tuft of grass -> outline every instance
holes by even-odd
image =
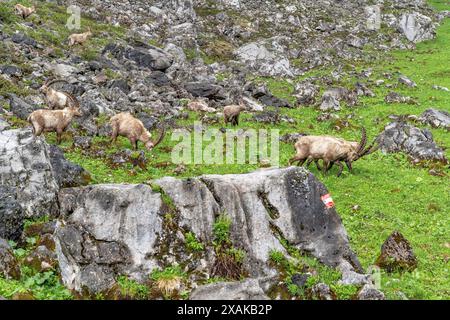
[[[132,299],[137,300],[143,300],[148,299],[150,292],[149,288],[145,285],[141,284],[134,280],[130,279],[126,276],[119,276],[117,280],[117,283],[119,287],[122,296]]]
[[[156,269],[152,271],[150,277],[155,283],[157,287],[164,296],[165,298],[169,298],[174,292],[179,290],[181,286],[182,282],[186,275],[182,270],[180,266],[171,266],[165,268],[162,270]]]
[[[186,248],[187,246],[188,250],[195,252],[203,251],[204,249],[204,245],[199,241],[197,239],[194,234],[195,233],[189,232],[185,234],[186,244]]]

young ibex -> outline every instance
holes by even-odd
[[[312,161],[325,173],[336,163],[339,167],[338,177],[342,174],[343,168],[342,162],[345,162],[350,172],[352,169],[352,163],[364,156],[375,152],[378,148],[378,146],[374,148],[374,142],[368,148],[364,149],[367,142],[366,133],[364,127],[362,130],[362,138],[360,142],[355,142],[347,141],[343,139],[329,136],[304,136],[299,138],[295,145],[296,155],[289,160],[289,165],[297,161],[299,165],[303,165],[307,161],[307,166],[309,166]],[[319,167],[318,162],[321,158],[323,162],[323,168]]]
[[[88,30],[88,31],[83,33],[77,34],[71,34],[68,38],[69,42],[69,46],[74,46],[72,45],[78,44],[83,45],[92,34],[92,33],[89,27]]]
[[[67,107],[74,106],[70,104],[74,101],[77,106],[78,104],[77,100],[73,96],[66,92],[58,91],[52,88],[51,89],[51,85],[57,82],[68,82],[64,80],[54,80],[49,82],[47,81],[41,86],[40,91],[45,94],[47,103],[50,109],[63,109]]]
[[[138,148],[138,141],[143,142],[146,148],[150,151],[160,143],[164,137],[165,131],[164,126],[158,139],[154,141],[151,140],[151,133],[146,129],[141,121],[137,119],[127,112],[123,112],[114,116],[110,119],[110,123],[112,127],[112,131],[111,142],[116,142],[118,135],[128,138],[134,149],[137,150]]]
[[[235,126],[239,124],[239,116],[242,111],[246,110],[246,106],[242,100],[241,100],[238,105],[229,105],[224,107],[223,112],[225,125],[226,125],[230,122],[231,124]]]
[[[71,122],[74,116],[81,116],[78,103],[74,100],[73,102],[75,106],[66,107],[62,110],[51,110],[43,109],[37,110],[31,113],[27,120],[31,124],[33,128],[33,132],[35,136],[39,136],[45,131],[56,131],[57,135],[57,143],[60,144],[62,134]]]
[[[32,14],[36,12],[36,9],[34,5],[31,7],[26,7],[20,4],[16,4],[14,8],[15,8],[15,10],[16,14],[20,15],[24,20]]]
[[[203,112],[213,113],[217,111],[213,108],[209,107],[207,103],[203,100],[199,99],[195,99],[197,100],[190,101],[187,106],[188,109],[192,111]]]

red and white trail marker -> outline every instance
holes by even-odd
[[[333,208],[335,205],[333,200],[330,194],[326,194],[321,197],[321,199],[327,208]]]

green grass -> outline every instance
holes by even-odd
[[[117,280],[117,283],[119,287],[122,296],[126,297],[130,299],[139,300],[143,300],[148,299],[150,292],[150,290],[148,286],[139,283],[133,280],[132,280],[125,276],[119,276]]]

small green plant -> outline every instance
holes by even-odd
[[[286,258],[285,258],[284,254],[280,251],[275,250],[271,250],[269,254],[270,260],[276,264],[280,264],[284,262]]]
[[[128,297],[132,299],[143,300],[147,299],[149,295],[149,289],[146,285],[140,284],[137,281],[129,279],[127,276],[119,276],[117,280],[117,283],[119,286],[122,296]]]
[[[199,241],[197,239],[193,233],[191,232],[185,233],[186,245],[188,249],[188,250],[196,252],[203,251],[204,249],[204,245]]]
[[[230,237],[230,232],[231,220],[228,216],[224,215],[220,215],[214,224],[213,228],[213,232],[215,239],[215,243],[218,244],[224,243],[228,243],[230,242],[229,235]]]

